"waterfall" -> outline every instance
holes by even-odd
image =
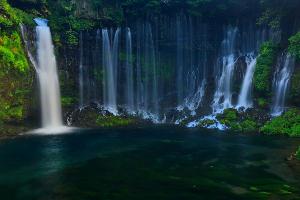
[[[271,115],[273,116],[277,116],[281,115],[285,108],[285,103],[286,95],[288,88],[290,80],[294,67],[295,60],[294,59],[289,53],[282,55],[282,56],[277,66],[277,69],[274,76],[273,83],[273,94],[274,92],[273,102],[271,110]]]
[[[141,27],[138,23],[137,27],[136,46],[136,83],[137,87],[136,92],[136,100],[137,110],[140,111],[142,110],[143,106],[144,99],[143,98],[143,92],[142,73],[141,60],[142,42],[141,40],[142,36],[142,32],[143,32]]]
[[[227,31],[226,32],[225,38],[222,42],[221,49],[221,57],[219,61],[221,66],[222,71],[221,76],[217,78],[218,80],[216,86],[216,91],[214,95],[213,105],[212,105],[214,114],[215,113],[221,112],[225,109],[232,107],[232,93],[231,89],[232,85],[232,80],[234,72],[235,58],[236,60],[235,49],[235,44],[237,36],[238,30],[237,28],[229,27]]]
[[[134,80],[133,73],[133,68],[132,61],[133,63],[132,50],[132,38],[130,28],[127,28],[126,33],[126,105],[127,109],[129,112],[133,112],[135,110],[134,105],[134,83],[133,78]]]
[[[83,39],[82,32],[80,32],[80,56],[79,73],[79,100],[80,108],[82,108],[84,103],[83,100],[84,102],[84,82],[83,65],[83,50],[84,52],[83,47]]]
[[[137,44],[136,49],[137,47],[136,62],[136,84],[137,88],[136,95],[135,100],[136,98],[137,109],[138,113],[140,113],[146,118],[153,118],[154,116],[159,114],[158,88],[158,79],[156,62],[155,47],[152,31],[151,23],[138,23],[137,34]]]
[[[191,111],[191,115],[193,116],[196,115],[196,111],[200,106],[202,102],[203,97],[204,97],[206,85],[207,84],[205,79],[204,79],[201,84],[198,88],[195,94],[193,94],[190,96],[186,98],[185,97],[184,103],[181,109],[186,108]]]
[[[245,109],[253,107],[253,99],[252,95],[253,83],[253,78],[255,70],[258,53],[262,43],[267,40],[268,40],[269,36],[268,32],[264,29],[256,30],[257,31],[254,30],[252,25],[247,25],[246,29],[242,33],[241,40],[242,38],[242,46],[241,50],[242,52],[242,56],[245,57],[246,70],[245,74],[243,78],[242,87],[241,87],[236,108],[243,108]]]
[[[240,108],[240,107],[249,108],[253,106],[252,95],[252,86],[254,71],[255,71],[256,61],[257,58],[252,54],[248,54],[250,55],[246,55],[246,60],[247,68],[246,72],[242,85],[240,93],[238,98],[238,102],[237,107]]]
[[[184,27],[185,18],[180,15],[176,19],[176,42],[177,46],[176,53],[176,68],[177,72],[176,76],[176,80],[177,100],[177,104],[179,105],[183,103],[184,95],[184,89],[183,85],[184,81],[183,78],[184,60],[185,56],[184,55],[184,43],[185,45],[184,36],[184,30],[185,32],[183,25]]]
[[[119,41],[120,29],[118,28],[115,33],[113,41],[113,43],[111,46],[111,41],[109,35],[109,33],[107,29],[103,29],[102,31],[103,47],[103,65],[104,69],[103,88],[104,107],[112,113],[117,114],[117,78],[118,56],[118,49]]]
[[[38,64],[37,71],[40,89],[41,102],[42,122],[43,127],[49,129],[57,128],[63,126],[62,117],[61,104],[59,83],[56,63],[50,30],[50,29],[47,25],[47,20],[41,19],[35,19],[35,22],[39,25],[36,27],[37,39],[37,56]]]
[[[89,84],[95,94],[97,101],[103,101],[104,108],[113,113],[118,114],[118,106],[129,114],[140,116],[157,122],[166,116],[168,121],[174,122],[184,118],[186,119],[193,116],[209,114],[213,116],[227,108],[238,107],[248,108],[253,106],[252,94],[253,82],[256,60],[261,43],[269,38],[269,31],[259,28],[252,22],[241,24],[237,27],[229,25],[223,29],[223,38],[219,38],[222,28],[213,24],[206,24],[199,18],[181,13],[177,16],[161,16],[150,21],[138,20],[135,26],[127,27],[122,32],[120,28],[107,28],[97,31],[96,44],[94,42],[93,33],[88,32],[80,33],[80,50],[79,83],[81,102],[86,103],[86,99],[90,97],[86,88]],[[215,34],[210,33],[209,30],[217,30]],[[99,40],[102,42],[102,51],[100,47]],[[240,91],[236,91],[240,83]],[[213,113],[207,104],[211,105]],[[88,81],[84,78],[88,74]],[[212,93],[206,92],[215,89]]]

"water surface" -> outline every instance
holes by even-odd
[[[0,199],[9,200],[20,199],[24,200],[45,199],[71,200],[100,199],[114,200],[118,199],[127,200],[150,200],[215,199],[300,199],[300,177],[291,170],[285,161],[290,152],[300,141],[296,139],[255,135],[249,136],[210,131],[191,130],[162,127],[152,128],[120,129],[80,130],[70,134],[52,136],[30,135],[0,141]]]

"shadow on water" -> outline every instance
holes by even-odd
[[[299,140],[282,137],[270,137],[255,135],[239,135],[220,132],[181,129],[166,127],[147,127],[149,128],[83,130],[75,129],[73,134],[40,136],[41,135],[25,135],[16,139],[0,141],[0,189],[1,199],[88,199],[185,199],[300,199],[299,179],[288,166],[284,160],[288,153]]]

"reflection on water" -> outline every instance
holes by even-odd
[[[162,128],[133,129],[107,130],[77,130],[72,134],[50,136],[26,135],[17,139],[0,141],[0,199],[125,199],[190,199],[266,199],[270,198],[281,199],[300,199],[299,178],[289,167],[284,160],[299,140],[281,137],[249,136],[234,135],[210,131],[206,133],[198,130],[173,129],[171,128]]]
[[[43,170],[44,171],[48,173],[57,171],[58,170],[63,168],[65,159],[62,139],[59,137],[55,137],[51,138],[47,138],[43,147],[41,150],[42,152],[42,162],[41,160],[42,165],[41,167]]]

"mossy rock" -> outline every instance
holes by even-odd
[[[257,112],[239,111],[235,109],[231,108],[230,109],[226,109],[222,114],[217,114],[217,118],[221,124],[222,124],[229,128],[230,130],[238,132],[242,132],[247,133],[254,132],[258,131],[259,123],[259,119],[255,116]]]
[[[135,117],[123,115],[116,116],[101,108],[99,108],[96,104],[92,104],[90,105],[85,107],[69,113],[69,117],[71,120],[71,124],[72,126],[89,128],[106,127],[110,128],[113,127],[125,127],[133,125],[142,124],[146,124],[146,122]]]
[[[137,122],[136,119],[130,117],[126,117],[110,115],[99,115],[96,120],[96,125],[100,127],[124,127],[128,126],[133,125]]]
[[[217,123],[215,122],[217,121],[209,119],[205,119],[203,120],[199,123],[198,127],[201,127],[206,128],[211,126]]]

